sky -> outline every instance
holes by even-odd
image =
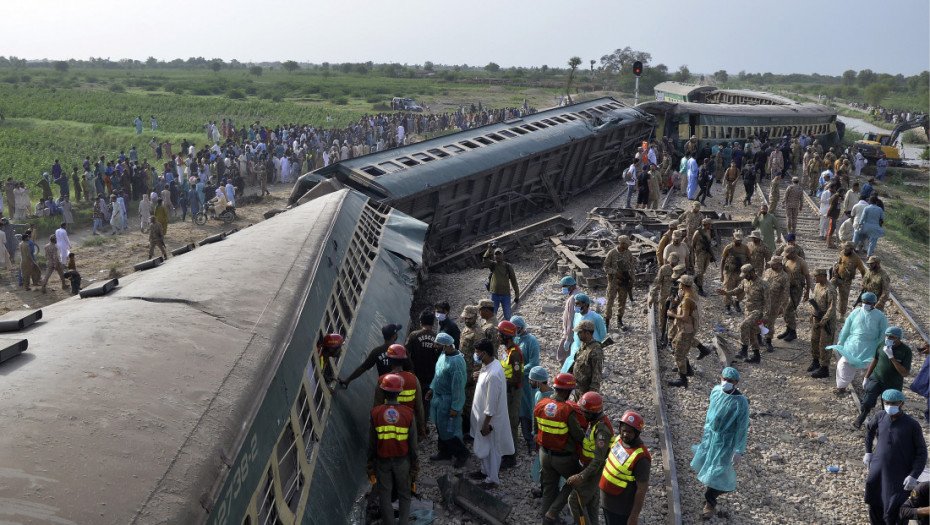
[[[930,68],[930,2],[926,0],[782,0],[778,2],[737,2],[703,3],[690,0],[637,1],[474,0],[466,3],[443,0],[223,0],[164,0],[156,2],[133,0],[4,0],[0,32],[0,56],[50,60],[99,58],[144,60],[151,55],[160,60],[195,57],[253,62],[293,60],[312,63],[381,62],[485,65],[493,61],[504,67],[565,66],[570,56],[580,56],[584,65],[625,46],[652,54],[652,64],[664,63],[672,72],[685,63],[692,73],[711,73],[723,69],[734,75],[738,71],[838,75],[849,69],[910,76]]]

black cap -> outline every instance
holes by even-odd
[[[398,331],[402,329],[402,326],[399,324],[387,324],[382,327],[381,331],[384,338],[387,339],[395,335]]]

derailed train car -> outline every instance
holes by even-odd
[[[85,299],[71,298],[44,308],[43,321],[14,336],[28,338],[30,351],[0,365],[0,518],[1,522],[125,524],[129,523],[218,524],[345,523],[361,487],[368,487],[364,468],[370,406],[375,382],[358,381],[333,397],[324,382],[316,343],[324,333],[341,333],[347,340],[334,371],[356,368],[371,348],[382,342],[380,327],[408,316],[428,225],[346,189],[301,206],[145,272],[131,274],[108,296]]]
[[[621,166],[630,161],[638,145],[653,134],[654,119],[611,98],[602,98],[476,128],[336,163],[302,176],[292,197],[293,202],[320,181],[332,177],[382,203],[430,224],[428,240],[433,250],[444,251],[492,231],[509,228],[514,222],[535,214],[545,207],[560,208],[564,201],[619,173]]]

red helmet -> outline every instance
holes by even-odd
[[[582,396],[579,404],[582,409],[588,412],[595,413],[600,413],[603,408],[603,401],[602,396],[598,393],[593,391],[589,391]]]
[[[399,375],[395,374],[387,374],[381,379],[380,388],[386,392],[394,392],[398,393],[402,391],[404,382],[403,378]]]
[[[388,358],[399,359],[407,359],[407,354],[406,350],[404,346],[399,344],[393,344],[388,347],[386,353]]]
[[[513,337],[517,334],[517,328],[515,324],[509,321],[501,321],[497,328],[500,333],[506,336]]]
[[[342,346],[344,342],[344,338],[339,334],[327,334],[323,339],[322,347],[333,348]]]
[[[641,415],[633,411],[627,411],[621,416],[620,423],[626,424],[632,427],[638,431],[638,432],[642,432],[644,425],[644,421]]]
[[[568,373],[561,373],[556,376],[553,386],[556,389],[569,390],[573,390],[576,386],[576,379],[572,374]]]

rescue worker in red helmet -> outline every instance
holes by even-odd
[[[424,439],[426,435],[426,421],[424,410],[422,389],[418,379],[412,372],[404,371],[404,367],[408,360],[407,352],[404,346],[399,344],[394,344],[389,346],[386,352],[386,356],[391,367],[389,374],[382,375],[378,380],[378,385],[388,375],[394,374],[400,376],[404,382],[404,389],[398,394],[398,402],[410,408],[413,412],[416,419],[419,439]],[[373,407],[384,403],[385,397],[383,389],[375,389]]]
[[[639,437],[645,425],[641,415],[632,411],[627,411],[620,418],[619,433],[610,444],[610,450],[599,483],[601,494],[601,506],[604,513],[606,525],[626,525],[630,523],[639,523],[639,518],[645,499],[649,484],[649,477],[651,466],[651,455]]]
[[[580,523],[583,515],[585,524],[598,525],[599,494],[598,483],[608,455],[613,437],[613,428],[608,417],[603,412],[603,398],[598,392],[588,391],[582,395],[578,404],[587,422],[580,460],[584,467],[582,471],[566,479],[566,484],[574,488],[576,493],[569,498],[569,504],[575,523]]]
[[[320,357],[320,369],[331,395],[335,395],[335,391],[330,384],[336,379],[334,365],[333,361],[339,357],[344,340],[343,336],[337,333],[325,335],[317,346],[317,350]]]
[[[508,410],[508,415],[514,443],[519,443],[518,438],[520,426],[519,417],[519,411],[522,398],[523,363],[524,360],[522,352],[514,339],[517,333],[517,326],[510,321],[500,321],[497,329],[499,342],[504,348],[504,355],[501,361],[506,381]],[[513,468],[516,464],[515,455],[517,450],[515,447],[515,454],[502,457],[501,469]]]
[[[398,508],[399,512],[398,523],[404,525],[408,523],[412,489],[418,476],[419,466],[417,455],[417,434],[411,431],[415,424],[415,416],[410,408],[399,403],[398,397],[405,388],[404,379],[396,374],[386,374],[379,379],[379,390],[384,392],[384,404],[377,405],[370,411],[371,421],[368,460],[366,467],[370,482],[377,485],[381,520],[381,524],[394,525],[394,512],[392,506],[392,490],[396,489],[399,501]]]
[[[557,524],[559,514],[565,505],[572,490],[572,486],[566,485],[559,489],[559,478],[567,479],[581,471],[576,444],[583,443],[584,433],[573,408],[566,401],[577,385],[574,376],[568,373],[560,373],[555,380],[553,386],[556,391],[553,397],[541,399],[534,408],[536,439],[540,449],[542,495],[543,525]]]

